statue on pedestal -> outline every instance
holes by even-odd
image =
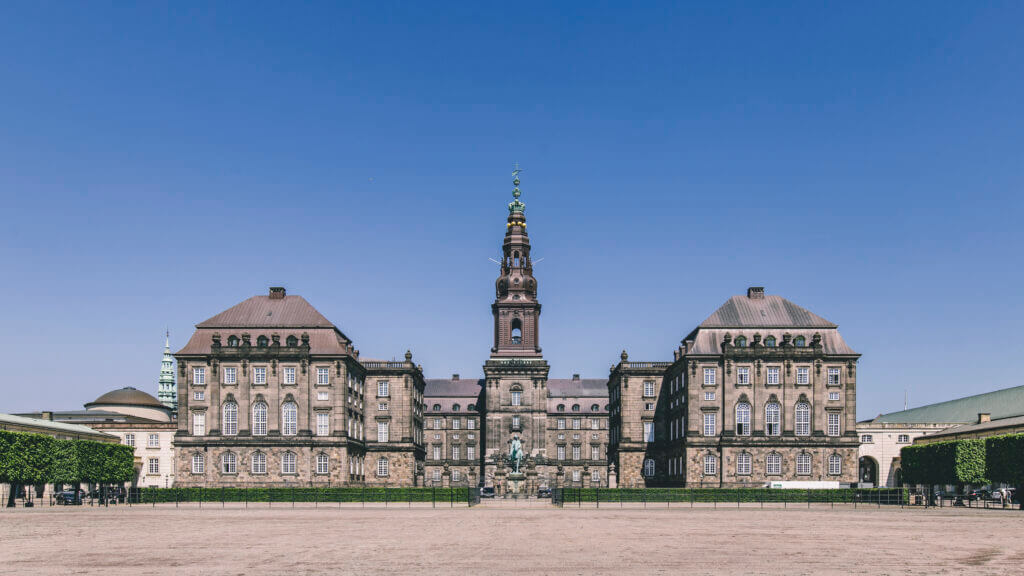
[[[514,435],[510,443],[508,458],[508,462],[513,469],[513,473],[520,473],[520,466],[524,456],[521,441],[519,440],[518,435]]]

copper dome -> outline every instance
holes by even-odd
[[[86,408],[97,405],[147,406],[145,407],[164,408],[166,407],[153,396],[149,394],[132,387],[126,387],[108,392],[102,395],[92,402],[85,404]]]

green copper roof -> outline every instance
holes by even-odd
[[[881,415],[869,422],[876,423],[977,423],[978,413],[989,413],[993,420],[1003,418],[1024,415],[1024,385],[919,407],[913,409]]]
[[[518,175],[521,171],[518,167],[518,162],[513,172],[514,180],[513,178],[514,189],[513,191],[514,201],[508,205],[508,207],[510,214],[519,213],[523,213],[525,209],[525,204],[519,200],[521,193],[518,187],[520,182]]]

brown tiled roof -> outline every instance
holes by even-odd
[[[321,314],[300,295],[288,295],[281,298],[272,298],[266,295],[252,297],[196,325],[198,328],[334,328],[333,324]]]
[[[549,397],[547,401],[547,409],[548,413],[571,417],[574,415],[608,415],[608,398],[586,397]],[[580,405],[580,410],[576,412],[571,411],[574,404]],[[558,410],[559,405],[564,407],[563,411]],[[597,405],[597,410],[593,409],[593,405]]]
[[[773,336],[781,344],[783,333],[789,333],[795,338],[802,335],[809,346],[815,333],[821,334],[823,350],[826,354],[857,354],[854,350],[850,348],[836,329],[774,329],[769,328],[751,329],[708,329],[700,327],[687,338],[694,340],[694,345],[690,352],[696,354],[721,354],[721,343],[726,333],[730,334],[734,341],[739,336],[745,336],[750,343],[755,333],[761,334],[762,340],[768,336]]]
[[[738,295],[730,298],[700,325],[701,328],[715,328],[719,327],[736,328],[744,327],[757,328],[771,327],[784,328],[806,327],[833,328],[837,326],[821,317],[777,295],[764,295],[760,298]]]
[[[480,394],[485,382],[483,379],[461,379],[457,380],[447,379],[425,379],[425,397],[476,397]]]
[[[584,378],[582,379],[548,379],[547,384],[549,396],[566,398],[575,397],[608,398],[607,379],[594,379]]]
[[[255,329],[243,329],[251,335],[251,341],[254,346],[260,336],[266,336],[269,340],[274,333],[280,334],[282,346],[286,341],[287,337],[293,335],[300,339],[302,332],[308,333],[310,338],[310,354],[318,354],[339,355],[348,353],[345,336],[335,328],[303,329],[295,328],[267,329],[263,330]],[[199,328],[192,335],[186,345],[176,354],[187,355],[196,354],[200,355],[209,354],[211,350],[212,337],[215,332],[219,332],[221,336],[222,347],[230,335],[241,336],[242,328],[237,332],[232,332],[226,328]]]

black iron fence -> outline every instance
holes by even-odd
[[[909,506],[909,493],[904,489],[758,489],[680,488],[607,489],[597,488],[557,488],[552,491],[552,503],[558,506],[590,507],[613,506],[659,506],[720,507],[761,506],[770,505],[779,507],[823,505],[877,506]]]

